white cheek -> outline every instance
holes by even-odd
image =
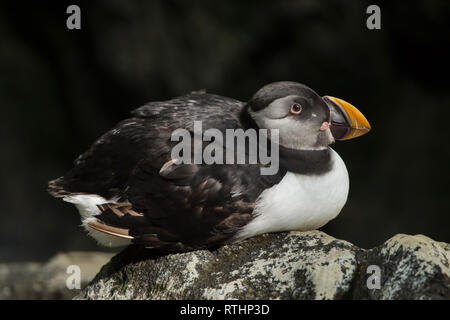
[[[312,117],[314,117],[314,118],[318,116],[316,115],[318,114],[312,113]]]
[[[300,124],[296,121],[292,119],[285,119],[282,123],[277,124],[280,129],[280,143],[286,147],[295,149],[306,148],[315,144],[317,136],[312,133],[314,128],[310,124],[306,123]]]

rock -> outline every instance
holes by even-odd
[[[367,290],[366,281],[367,275],[363,272],[359,273],[354,294],[354,298],[373,299],[450,299],[450,270],[449,266],[450,258],[450,245],[442,242],[438,242],[422,235],[412,235],[398,234],[387,241],[381,246],[364,252],[359,259],[363,262],[364,267],[371,265],[378,265],[381,270],[381,288],[378,290]]]
[[[225,246],[214,252],[202,251],[170,255],[127,264],[128,259],[142,255],[142,248],[130,247],[112,259],[110,263],[104,267],[94,280],[77,298],[104,299],[289,299],[342,298],[349,288],[357,267],[356,258],[357,248],[347,242],[335,239],[323,233],[315,231],[308,233],[293,232],[262,235],[237,244]]]
[[[55,256],[46,263],[24,262],[26,263],[8,263],[0,264],[0,299],[71,299],[80,292],[80,289],[67,289],[66,281],[72,274],[67,272],[69,266],[74,265],[80,267],[80,283],[81,287],[86,286],[88,282],[92,280],[103,264],[109,261],[112,256],[112,253],[96,252],[69,252],[67,253],[61,253]]]
[[[265,234],[239,243],[225,246],[215,251],[203,250],[180,254],[161,256],[153,251],[136,246],[130,246],[116,256],[104,266],[91,283],[74,298],[79,299],[450,299],[450,245],[434,241],[424,236],[396,235],[381,246],[368,250],[359,248],[345,241],[336,239],[320,231]],[[367,273],[367,268],[373,264],[380,269],[379,288],[368,289],[367,282],[372,273]]]

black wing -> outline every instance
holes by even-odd
[[[49,183],[50,193],[57,197],[80,193],[97,194],[107,199],[115,199],[114,203],[106,203],[100,207],[102,212],[98,217],[98,222],[91,223],[91,227],[104,232],[120,236],[132,237],[134,242],[154,247],[166,246],[178,251],[209,247],[222,243],[230,238],[243,226],[251,220],[255,200],[263,190],[279,182],[284,174],[280,172],[273,176],[260,176],[260,165],[178,165],[171,162],[170,153],[175,143],[169,140],[173,131],[182,128],[192,131],[194,120],[202,120],[203,130],[214,128],[221,130],[242,128],[241,111],[244,103],[231,99],[209,94],[193,94],[163,102],[154,102],[135,110],[132,118],[123,121],[93,144],[91,148],[76,160],[74,168],[64,176]]]

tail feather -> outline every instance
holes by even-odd
[[[48,182],[48,186],[47,190],[49,194],[56,198],[62,198],[72,194],[64,189],[64,177],[60,177],[60,178],[55,179]]]
[[[92,218],[87,222],[87,225],[93,229],[110,235],[127,239],[133,239],[133,236],[130,235],[128,229],[120,228],[108,225],[99,221],[98,219]]]

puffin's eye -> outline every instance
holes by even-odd
[[[296,103],[295,103],[291,106],[290,111],[290,113],[296,115],[300,114],[302,110],[302,106],[300,104]]]

